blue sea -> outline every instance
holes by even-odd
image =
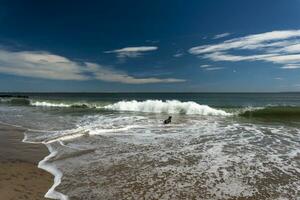
[[[161,199],[179,199],[267,199],[271,200],[300,199],[300,93],[14,93],[2,93],[0,99],[0,122],[22,127],[26,130],[23,142],[40,143],[47,146],[50,154],[39,163],[39,167],[55,175],[54,183],[45,196],[49,198],[65,200],[70,199],[80,200],[101,199],[105,200],[134,199]],[[162,122],[172,115],[172,123],[166,125]]]

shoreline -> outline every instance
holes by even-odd
[[[0,123],[0,190],[1,198],[9,200],[17,199],[24,200],[32,200],[49,199],[44,197],[44,196],[52,186],[54,176],[46,171],[38,167],[38,164],[49,155],[49,151],[45,145],[37,144],[32,144],[23,142],[24,134],[25,130],[11,125]]]

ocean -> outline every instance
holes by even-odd
[[[0,122],[25,128],[24,142],[45,144],[51,153],[39,163],[39,167],[55,175],[54,184],[47,193],[46,197],[63,200],[70,199],[102,199],[106,200],[115,199],[217,199],[279,199],[300,199],[300,93],[32,93],[12,94],[8,95],[23,95],[29,98],[4,97],[0,98]],[[172,123],[164,126],[163,121],[172,115]]]

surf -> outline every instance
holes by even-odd
[[[164,101],[160,100],[149,100],[139,101],[135,100],[127,101],[119,101],[115,103],[106,103],[106,105],[101,102],[76,102],[56,101],[24,99],[20,99],[16,100],[11,100],[4,102],[7,103],[17,105],[31,106],[35,107],[60,108],[85,109],[95,109],[101,111],[105,110],[110,111],[126,111],[131,112],[154,113],[177,114],[193,115],[222,116],[228,116],[232,115],[232,114],[220,109],[216,109],[211,107],[207,105],[202,105],[192,101],[188,101],[184,102],[176,100],[168,100]]]
[[[169,100],[165,101],[159,100],[153,100],[139,101],[133,100],[131,101],[121,101],[104,107],[105,109],[119,111],[132,111],[136,112],[155,113],[181,114],[192,115],[218,115],[227,116],[232,115],[224,111],[212,108],[207,105],[201,105],[195,102],[190,101],[186,102],[182,102],[177,100]]]

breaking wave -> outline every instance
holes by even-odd
[[[65,102],[43,101],[23,99],[6,99],[5,103],[25,105],[40,107],[48,107],[71,108],[90,109],[94,109],[120,111],[142,112],[151,113],[163,113],[176,114],[199,115],[217,115],[226,116],[233,115],[223,110],[213,108],[206,105],[201,105],[193,101],[183,102],[176,100],[169,100],[165,101],[159,100],[152,100],[138,101],[134,100],[130,101],[120,101],[116,103],[106,105],[93,103],[79,102],[69,103],[71,102]]]
[[[71,107],[71,105],[63,103],[53,103],[47,102],[41,101],[43,102],[35,101],[37,102],[32,102],[29,104],[33,106],[48,107]]]
[[[90,105],[84,104],[76,104],[60,103],[56,103],[41,101],[36,101],[34,102],[30,102],[31,107],[32,106],[45,107],[54,107],[71,108],[93,108],[95,107]]]
[[[118,111],[134,111],[138,112],[159,113],[182,114],[206,115],[221,115],[226,116],[230,115],[230,114],[222,110],[215,109],[210,107],[206,105],[201,105],[191,101],[187,102],[182,102],[175,100],[170,100],[166,101],[156,100],[137,101],[133,100],[134,101],[122,101],[109,105],[103,107],[106,109]]]

